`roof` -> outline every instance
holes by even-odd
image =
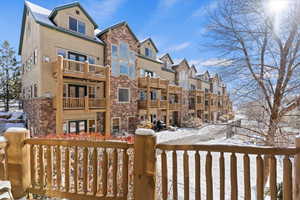
[[[164,67],[161,67],[161,70],[170,72],[174,73],[176,72],[172,69]]]
[[[57,14],[59,12],[57,11],[63,10],[69,8],[78,6],[89,19],[93,24],[95,29],[99,27],[98,26],[94,20],[92,18],[85,10],[80,4],[79,2],[72,2],[74,3],[70,3],[59,6],[54,8],[50,14],[49,17],[49,19],[53,20]]]
[[[174,62],[169,54],[170,53],[166,53],[160,57],[160,59],[166,56],[170,59],[171,63],[174,64]]]
[[[136,36],[129,26],[127,22],[125,21],[121,22],[120,22],[109,27],[103,30],[96,35],[98,37],[99,37],[109,31],[109,30],[117,28],[121,26],[126,25],[128,29],[136,40],[137,41],[139,42],[138,38]]]
[[[190,67],[192,68],[196,71],[194,72],[197,72],[197,70],[194,64]]]
[[[157,53],[158,51],[158,50],[155,44],[151,38],[147,38],[143,40],[139,43],[141,44],[146,43],[144,42],[150,41],[155,49]]]
[[[19,52],[18,50],[19,55],[21,54],[23,42],[23,37],[25,30],[25,25],[27,14],[26,16],[27,11],[30,12],[34,19],[36,23],[37,23],[43,26],[54,29],[61,32],[72,35],[72,36],[79,37],[83,39],[101,44],[105,44],[95,36],[94,38],[84,35],[65,29],[61,27],[56,26],[53,22],[49,17],[52,11],[32,3],[28,1],[25,1],[24,5],[22,23],[20,38],[19,47]]]

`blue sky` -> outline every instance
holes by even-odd
[[[139,39],[143,39],[150,36],[156,44],[159,50],[159,55],[168,51],[175,61],[185,58],[191,63],[196,65],[200,72],[206,69],[205,65],[213,63],[215,59],[213,55],[206,51],[200,49],[200,44],[202,39],[201,34],[204,30],[205,21],[207,21],[206,8],[213,8],[216,4],[215,0],[78,0],[97,23],[101,29],[121,21],[127,21]],[[0,42],[7,39],[16,50],[18,47],[24,0],[15,0],[2,2],[0,9]],[[30,0],[30,2],[37,4],[48,9],[52,9],[56,6],[67,3],[72,2],[72,0]]]

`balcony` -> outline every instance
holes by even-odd
[[[68,110],[79,110],[100,109],[104,109],[106,106],[105,98],[90,98],[86,97],[78,98],[68,97],[64,97],[63,100],[63,109]]]
[[[197,104],[196,105],[196,109],[199,110],[204,110],[204,104],[203,103],[199,103]]]
[[[147,100],[138,100],[138,108],[141,109],[147,109]],[[159,100],[151,100],[150,103],[149,107],[152,108],[158,108],[160,107],[159,102]]]
[[[141,88],[147,88],[148,82],[149,80],[149,84],[150,88],[165,89],[167,89],[169,82],[168,80],[164,80],[159,78],[145,77],[139,77],[138,80],[138,86]]]
[[[179,110],[181,106],[181,104],[177,103],[170,103],[169,105],[169,109],[172,110]]]
[[[160,103],[160,108],[165,109],[169,108],[168,107],[168,100],[161,100]]]
[[[58,73],[62,62],[63,68],[62,73],[63,77],[74,78],[75,78],[98,81],[103,81],[107,80],[107,75],[108,67],[100,66],[101,65],[90,64],[87,62],[82,62],[73,60],[65,59],[58,59],[58,61],[54,62],[54,76],[57,76]]]
[[[203,97],[204,95],[204,91],[196,90],[190,90],[189,92],[189,96],[199,96]]]

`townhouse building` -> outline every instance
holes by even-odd
[[[143,120],[162,120],[168,125],[180,125],[187,116],[196,116],[207,122],[216,121],[222,115],[232,113],[232,105],[224,84],[218,75],[212,77],[208,72],[199,75],[195,66],[190,66],[186,58],[175,64],[168,53],[158,57],[159,50],[151,38],[140,41],[126,22],[119,23],[102,30],[98,29],[98,25],[78,2],[62,5],[49,10],[29,2],[25,0],[19,50],[22,60],[22,87],[23,107],[28,119],[28,126],[33,135],[38,135],[87,132],[99,132],[107,135],[111,134],[134,133],[138,123]]]

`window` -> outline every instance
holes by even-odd
[[[68,87],[68,85],[66,84],[64,84],[63,89],[63,97],[67,97]]]
[[[147,96],[145,91],[141,91],[140,94],[140,100],[147,100]]]
[[[129,89],[127,88],[119,88],[118,91],[118,101],[122,103],[130,102],[129,101]]]
[[[82,34],[85,34],[85,23],[76,19],[72,17],[69,17],[69,28],[70,30],[78,32]]]
[[[192,84],[191,85],[191,90],[195,90],[196,88],[196,86]]]
[[[145,70],[145,77],[154,77],[155,73],[151,71]]]
[[[37,88],[37,84],[34,84],[34,97],[37,97],[38,96],[37,91],[38,93]]]
[[[37,49],[35,49],[33,55],[33,63],[36,64],[37,64],[38,61],[37,56]]]
[[[96,64],[95,59],[94,57],[90,56],[89,55],[88,60],[89,64]]]
[[[157,92],[158,91],[154,90],[150,92],[151,98],[151,100],[156,100],[157,98]]]
[[[121,42],[120,45],[120,57],[123,58],[128,59],[129,55],[129,48],[127,43]]]
[[[152,52],[150,48],[145,48],[145,56],[150,57],[152,57]]]
[[[116,45],[112,45],[112,56],[114,57],[118,57],[118,47]]]
[[[120,74],[130,75],[129,74],[129,70],[128,66],[127,66],[123,64],[121,64],[120,67]]]
[[[59,55],[65,58],[66,58],[66,50],[62,49],[58,49],[57,51],[57,55]]]
[[[134,117],[128,117],[128,132],[130,133],[134,133],[136,128],[136,118]]]
[[[120,118],[113,118],[112,121],[112,132],[113,134],[120,133]]]
[[[84,34],[85,34],[85,23],[80,21],[78,21],[78,32]]]
[[[88,88],[88,92],[89,98],[95,98],[96,96],[96,91],[94,86],[89,86]]]

